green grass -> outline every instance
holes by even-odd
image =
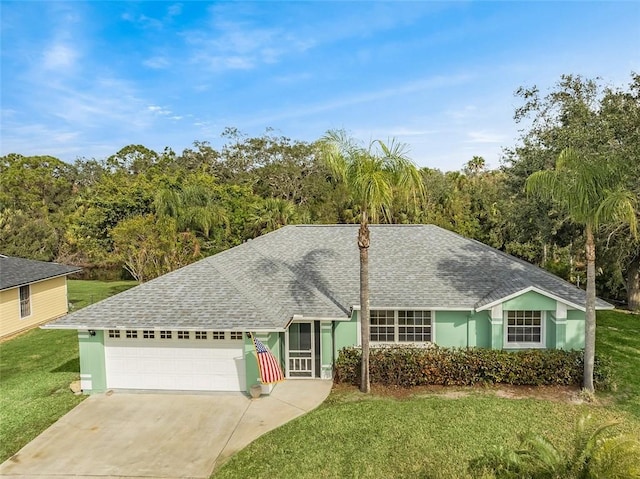
[[[85,398],[74,395],[69,388],[70,383],[79,378],[79,364],[77,331],[68,331],[34,329],[0,344],[0,463],[7,459]],[[102,299],[134,285],[134,282],[122,282],[108,283],[96,281],[69,281],[68,286],[69,300],[75,302],[77,309],[98,298]]]
[[[74,395],[69,388],[70,383],[79,378],[79,369],[77,331],[50,331],[34,329],[0,345],[0,407],[2,418],[0,425],[0,462],[5,460],[81,401],[83,397]]]
[[[620,422],[618,432],[640,435],[640,317],[618,312],[599,312],[598,317],[598,351],[612,356],[619,389],[613,394],[599,394],[599,404],[572,404],[540,399],[506,399],[476,391],[465,397],[449,399],[436,395],[396,399],[374,394],[365,397],[354,389],[335,389],[321,407],[263,436],[235,456],[214,474],[215,479],[254,477],[305,478],[376,478],[383,477],[406,478],[466,478],[468,460],[480,455],[491,446],[517,447],[519,434],[529,431],[546,435],[555,445],[567,446],[577,419],[588,412],[598,423],[613,419]]]
[[[597,351],[608,355],[613,359],[615,375],[618,389],[612,396],[616,407],[622,410],[629,411],[640,419],[640,314],[628,314],[618,311],[600,311],[597,318]]]
[[[75,311],[90,304],[95,303],[113,295],[124,291],[138,284],[136,281],[113,281],[109,282],[86,280],[68,280],[68,298],[71,305],[70,312]]]

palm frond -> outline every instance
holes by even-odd
[[[594,452],[590,465],[590,477],[598,478],[619,479],[640,479],[640,441],[634,437],[626,436],[618,436],[604,439],[600,441],[599,446]]]
[[[517,452],[527,465],[535,470],[542,471],[550,477],[559,476],[566,470],[567,464],[563,453],[552,443],[545,437],[536,434],[530,434],[522,438],[520,448]]]
[[[622,189],[618,189],[606,193],[596,212],[595,219],[595,225],[611,222],[618,223],[625,223],[629,225],[631,233],[636,238],[638,234],[638,223],[636,213],[638,207],[637,200],[634,194],[630,191]]]

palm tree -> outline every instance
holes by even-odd
[[[228,219],[225,211],[216,202],[210,191],[204,186],[196,184],[186,186],[179,190],[171,189],[163,189],[158,192],[154,200],[154,205],[158,216],[168,216],[176,219],[179,232],[192,231],[201,233],[204,238],[209,239],[212,229],[218,225],[223,225],[226,229],[228,225]]]
[[[421,176],[418,169],[405,154],[405,145],[393,140],[387,144],[379,140],[373,141],[366,147],[348,136],[344,130],[329,130],[321,140],[323,158],[336,179],[345,183],[352,200],[359,207],[360,217],[360,225],[357,238],[360,256],[360,307],[362,355],[361,392],[370,393],[369,366],[369,334],[370,306],[368,276],[370,236],[369,222],[378,222],[381,216],[387,216],[392,204],[394,196],[417,199],[423,196],[424,190]]]
[[[635,215],[635,199],[632,193],[623,187],[619,170],[614,163],[607,160],[598,161],[581,156],[575,149],[567,148],[560,153],[554,170],[546,170],[535,172],[527,179],[526,186],[527,192],[538,196],[543,199],[556,201],[566,212],[570,220],[584,227],[585,235],[585,253],[587,265],[587,276],[585,318],[586,323],[585,334],[584,369],[583,387],[590,392],[594,392],[593,377],[595,350],[596,317],[595,310],[595,269],[596,253],[594,236],[600,225],[608,223],[628,223],[634,235],[637,235],[637,221]]]
[[[260,204],[255,206],[253,214],[248,219],[253,223],[254,229],[257,234],[263,234],[278,229],[283,226],[297,222],[298,218],[298,213],[294,204],[290,201],[278,198],[267,198]]]

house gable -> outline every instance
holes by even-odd
[[[512,298],[507,300],[502,303],[502,307],[503,311],[516,310],[530,310],[555,311],[557,301],[549,296],[542,294],[532,289]]]

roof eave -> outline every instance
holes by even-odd
[[[140,326],[134,326],[130,325],[126,326],[119,325],[113,326],[95,326],[83,324],[59,324],[51,323],[39,326],[41,329],[52,330],[89,330],[102,331],[115,330],[138,329],[147,329],[155,331],[166,330],[176,330],[178,329],[186,331],[229,331],[252,332],[285,332],[287,329],[280,327],[268,327],[258,328],[236,327],[232,328],[226,327],[178,327],[158,326],[154,327]]]
[[[585,306],[580,305],[542,289],[534,286],[529,286],[516,292],[503,297],[481,306],[474,310],[478,312],[488,310],[497,305],[526,293],[532,291],[555,300],[560,302],[576,310],[585,311]],[[601,300],[600,300],[608,306],[596,306],[595,310],[610,310],[616,308],[612,305]]]
[[[12,289],[45,281],[77,273],[83,270],[79,267],[78,269],[71,271],[47,277],[32,281],[29,281],[8,286],[0,289],[0,291],[6,291]]]

